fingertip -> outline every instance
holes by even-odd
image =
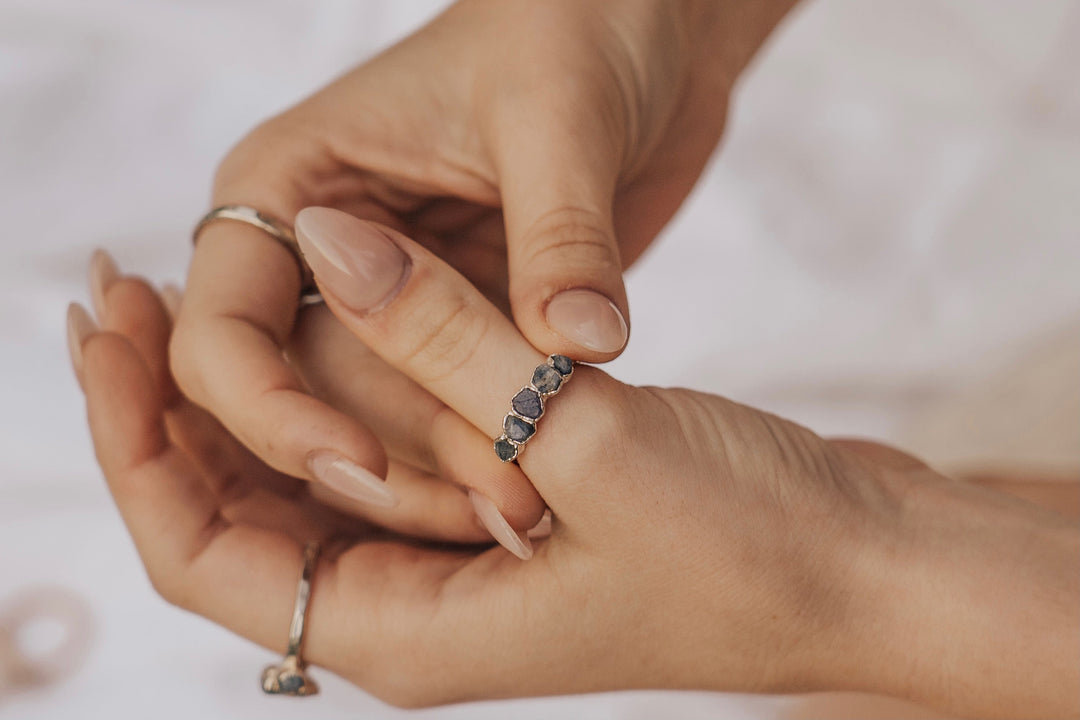
[[[454,412],[446,409],[433,420],[430,433],[431,445],[441,475],[459,486],[474,490],[491,502],[507,525],[515,532],[523,532],[535,526],[541,519],[546,509],[546,503],[524,472],[516,464],[501,462],[492,449],[491,440]]]
[[[526,532],[517,530],[512,527],[496,505],[490,498],[474,489],[470,489],[468,495],[480,523],[491,535],[494,540],[521,560],[529,560],[533,555],[532,544]]]
[[[622,310],[604,294],[588,288],[572,288],[558,293],[550,298],[544,310],[544,317],[550,329],[564,341],[577,348],[578,352],[565,348],[559,349],[568,351],[562,353],[574,358],[591,362],[602,362],[612,359],[622,352],[628,340],[629,326]]]
[[[138,351],[126,337],[112,332],[97,332],[83,342],[84,380],[90,428],[99,460],[106,474],[124,471],[157,454],[165,444],[163,420],[163,402],[147,367]]]
[[[391,490],[383,478],[333,451],[321,450],[311,454],[307,462],[310,471],[316,481],[355,501],[380,508],[391,509],[399,505],[400,501],[398,495]]]
[[[119,270],[112,256],[105,249],[98,248],[93,251],[89,264],[88,278],[92,303],[97,319],[102,322],[105,316],[106,306],[106,295],[110,287],[120,276]]]
[[[88,311],[80,303],[72,302],[68,307],[66,316],[67,334],[67,341],[71,362],[77,378],[82,385],[83,363],[83,345],[89,337],[99,329]]]

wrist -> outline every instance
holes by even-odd
[[[1080,670],[1075,652],[1080,643],[1080,534],[1075,525],[1026,503],[972,484],[954,481],[923,467],[899,472],[890,468],[879,472],[880,486],[891,499],[892,514],[864,555],[854,591],[859,598],[850,617],[852,655],[859,667],[850,669],[851,686],[835,689],[856,689],[902,697],[955,714],[985,717],[1059,716],[1076,714],[1080,689]]]

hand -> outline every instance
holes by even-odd
[[[627,387],[594,368],[579,367],[567,388],[553,399],[520,464],[554,514],[552,533],[525,564],[498,549],[434,548],[314,522],[329,550],[316,574],[307,639],[307,657],[395,704],[413,706],[481,698],[648,687],[773,691],[853,689],[891,693],[979,716],[1076,713],[1075,645],[1080,636],[1074,610],[1080,598],[1080,543],[1076,527],[1031,505],[944,478],[899,452],[871,443],[830,443],[791,423],[717,397],[690,391]],[[163,415],[162,362],[168,320],[143,285],[142,296],[109,308],[111,333],[76,322],[73,347],[99,459],[152,580],[165,597],[268,647],[280,646],[289,617],[303,534],[223,511],[222,501]],[[510,397],[542,355],[471,285],[428,251],[398,233],[324,210],[307,210],[300,220],[301,241],[332,312],[361,340],[475,426],[494,436]],[[404,278],[383,298],[364,297],[347,275],[375,257],[381,273]],[[304,492],[293,487],[278,500],[279,516],[306,518]],[[216,442],[232,443],[218,427]],[[149,305],[139,318],[122,318]],[[322,233],[337,222],[339,235]]]
[[[224,160],[215,179],[214,204],[246,203],[289,223],[303,206],[328,205],[406,231],[456,268],[512,315],[533,347],[593,362],[610,360],[626,342],[628,310],[620,272],[642,252],[689,192],[721,134],[729,90],[739,72],[791,2],[744,3],[625,0],[601,3],[474,0],[458,3],[422,30],[251,133]],[[232,434],[278,472],[339,487],[382,477],[398,449],[385,447],[357,418],[308,397],[305,383],[283,357],[296,317],[298,273],[290,255],[256,229],[223,221],[209,226],[200,238],[172,346],[172,368],[187,397],[214,414]],[[517,531],[524,531],[544,511],[539,497],[513,468],[467,467],[461,469],[461,481],[490,497]],[[470,430],[462,424],[430,444],[430,465],[445,461]]]

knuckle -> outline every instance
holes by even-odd
[[[295,178],[296,168],[303,166],[304,155],[312,148],[310,130],[296,118],[296,113],[287,111],[256,126],[227,153],[215,170],[213,181],[214,197],[218,201],[240,202],[257,200],[264,204],[278,197],[291,197],[297,193]],[[280,213],[285,208],[267,207],[265,210]]]
[[[489,323],[484,313],[477,307],[475,298],[464,294],[456,294],[443,302],[426,304],[411,315],[401,326],[412,328],[411,339],[401,356],[401,364],[409,368],[421,383],[438,381],[452,375],[467,365],[473,358],[482,339],[488,330]]]
[[[542,268],[551,266],[560,267],[571,267],[587,273],[604,274],[621,271],[621,258],[611,229],[606,220],[594,211],[572,206],[562,206],[546,213],[525,233],[523,245],[526,249],[524,260],[525,267]]]
[[[560,456],[571,461],[559,464],[577,473],[604,470],[604,474],[624,464],[626,455],[621,446],[625,439],[635,437],[635,429],[629,426],[634,422],[635,412],[620,383],[602,373],[583,367],[576,370],[566,397],[552,404],[550,426],[537,438],[536,442],[545,442],[547,437],[558,443]]]

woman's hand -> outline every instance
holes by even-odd
[[[217,426],[199,443],[188,443],[162,360],[169,326],[165,314],[145,286],[128,280],[132,296],[107,308],[107,333],[74,323],[73,348],[100,462],[153,582],[166,598],[271,648],[283,645],[300,559],[299,540],[313,534],[329,546],[315,578],[306,656],[392,703],[414,706],[478,698],[652,687],[771,691],[854,689],[897,694],[962,713],[1003,716],[1075,713],[1079,541],[1074,525],[1022,502],[942,477],[903,454],[872,444],[828,442],[789,422],[716,397],[690,391],[627,387],[594,368],[579,367],[567,388],[553,399],[520,465],[554,514],[551,534],[526,564],[502,551],[425,547],[322,517],[303,489],[260,465]],[[509,400],[543,356],[467,281],[423,247],[395,231],[315,208],[300,216],[301,242],[332,312],[364,343],[447,405],[441,416],[457,416],[491,436],[497,435]],[[256,489],[264,501],[245,500],[235,487],[222,496],[221,473],[206,472],[201,456],[243,458],[226,477],[268,475],[282,490]],[[360,294],[349,274],[376,270],[390,291],[381,299]]]
[[[453,266],[512,315],[532,346],[594,363],[619,354],[627,338],[628,309],[620,272],[642,252],[689,192],[721,134],[729,91],[737,75],[793,0],[748,3],[653,0],[611,0],[604,2],[505,0],[467,0],[453,6],[430,25],[249,134],[225,159],[216,176],[213,204],[249,204],[288,223],[306,205],[327,205],[406,231]],[[308,397],[305,383],[282,356],[295,322],[300,280],[292,257],[260,231],[232,221],[207,226],[199,241],[172,345],[172,368],[184,393],[219,419],[232,434],[278,472],[339,487],[385,475],[389,450],[356,418]],[[526,529],[544,508],[518,472],[468,469],[463,481],[492,498],[517,531]]]

